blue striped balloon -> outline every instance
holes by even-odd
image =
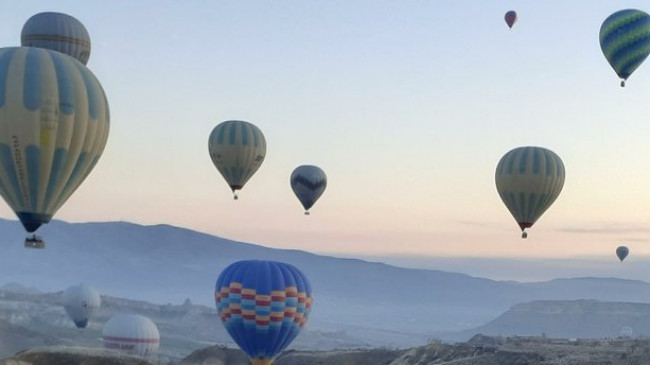
[[[607,18],[601,25],[599,37],[601,49],[607,60],[618,76],[622,79],[621,86],[625,86],[625,80],[640,66],[650,53],[650,15],[642,11],[634,9],[625,9],[614,13]]]
[[[35,15],[28,19],[23,28],[21,34],[21,45],[24,47],[35,47],[48,49],[64,53],[77,59],[85,65],[88,61],[91,49],[91,43],[89,35],[83,24],[75,18],[67,14],[52,12],[44,12]]]
[[[249,356],[253,365],[271,365],[276,357],[288,346],[299,333],[307,322],[312,306],[312,291],[308,280],[302,272],[290,264],[272,261],[247,260],[233,263],[220,274],[217,280],[214,293],[217,311],[224,326],[237,345]]]
[[[109,133],[109,109],[105,94],[97,78],[82,63],[62,53],[43,49],[27,47],[0,48],[0,153],[0,194],[17,215],[27,231],[33,232],[41,225],[48,222],[91,172],[103,152]]]
[[[495,176],[496,187],[502,200],[521,228],[523,239],[527,236],[525,229],[531,227],[539,218],[553,203],[558,197],[563,187],[565,176],[565,171],[563,163],[559,156],[550,150],[540,147],[529,147],[518,147],[505,154],[498,163]]]
[[[300,165],[292,173],[290,179],[290,185],[295,194],[305,209],[305,214],[309,215],[309,210],[321,196],[325,190],[327,185],[327,178],[323,170],[316,166],[310,165]]]

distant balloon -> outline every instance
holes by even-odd
[[[209,150],[211,158],[215,166],[222,175],[234,193],[234,198],[237,199],[236,190],[240,190],[259,168],[264,160],[266,152],[266,141],[260,129],[251,123],[243,121],[232,120],[223,122],[216,126],[211,133],[209,139]]]
[[[91,43],[89,35],[83,24],[75,18],[66,14],[51,12],[44,12],[35,15],[28,19],[23,28],[21,34],[21,45],[24,47],[34,47],[43,48],[60,52],[66,54],[75,58],[85,65],[88,61],[91,49]]]
[[[157,327],[150,319],[140,315],[134,314],[116,314],[103,327],[102,338],[105,348],[120,350],[128,354],[145,358],[156,353],[160,343],[160,335]]]
[[[629,251],[628,247],[624,246],[619,246],[616,250],[616,254],[619,259],[621,262],[628,256],[629,252]]]
[[[218,277],[215,289],[215,300],[218,313],[229,334],[237,344],[251,359],[252,365],[272,365],[274,360],[296,337],[307,321],[312,305],[312,293],[310,285],[304,274],[292,265],[280,262],[251,260],[236,262],[227,267]]]
[[[16,214],[27,231],[34,232],[43,224],[49,222],[51,218],[88,176],[98,161],[104,149],[109,134],[109,108],[102,86],[89,69],[69,56],[54,51],[28,47],[0,49],[0,138],[0,194]]]
[[[628,9],[615,12],[611,15],[602,23],[599,36],[601,49],[605,57],[618,76],[622,79],[621,83],[621,87],[625,87],[625,82],[630,75],[640,66],[650,53],[650,15],[642,11],[634,9]]]
[[[101,299],[99,293],[93,288],[84,284],[80,284],[68,288],[64,293],[63,297],[64,307],[67,313],[78,328],[86,328],[88,321],[92,315],[101,305]]]
[[[316,166],[308,165],[300,165],[292,173],[290,179],[290,185],[295,194],[305,209],[305,214],[309,215],[309,210],[324,192],[327,184],[327,178],[323,170]]]
[[[510,27],[508,28],[512,28],[515,23],[516,23],[517,19],[517,14],[515,11],[511,10],[507,12],[506,13],[504,17],[506,24]]]
[[[510,151],[503,156],[497,165],[495,177],[496,187],[501,198],[517,222],[522,231],[522,239],[527,237],[525,229],[531,227],[536,221],[552,204],[557,198],[562,190],[565,178],[565,169],[560,157],[550,150],[540,147],[519,147]]]

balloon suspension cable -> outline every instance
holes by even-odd
[[[522,239],[526,239],[528,235],[529,234],[525,231],[522,231]]]

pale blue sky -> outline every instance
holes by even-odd
[[[88,66],[104,85],[111,109],[111,131],[104,155],[89,178],[54,218],[75,222],[124,220],[147,224],[168,223],[235,239],[278,247],[353,254],[456,256],[561,257],[587,255],[610,255],[621,242],[630,245],[634,254],[650,254],[647,237],[650,214],[650,114],[647,107],[650,96],[650,65],[641,65],[623,90],[597,45],[600,24],[611,13],[626,7],[650,11],[648,0],[446,1],[28,1],[7,4],[1,13],[0,45],[18,46],[22,25],[31,15],[43,11],[65,12],[85,23],[93,46]],[[522,242],[517,225],[500,200],[494,186],[494,169],[500,157],[512,148],[524,145],[538,145],[552,149],[563,159],[567,173],[564,190],[555,204],[532,228],[527,241]],[[207,148],[208,135],[216,124],[227,119],[242,119],[256,124],[265,134],[268,146],[266,161],[235,200],[210,160]],[[301,164],[315,164],[327,171],[329,186],[310,217],[305,217],[287,182],[292,169]],[[503,13],[514,8],[520,16],[512,31],[504,24]],[[15,218],[7,206],[0,204],[0,217]]]

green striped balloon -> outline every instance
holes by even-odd
[[[603,53],[607,60],[618,76],[622,79],[621,86],[625,86],[625,80],[640,66],[650,53],[650,15],[642,11],[633,9],[626,9],[614,13],[607,18],[600,27],[600,45]]]
[[[237,200],[236,190],[240,190],[259,168],[264,160],[266,152],[266,141],[260,129],[251,123],[245,121],[233,120],[229,120],[221,123],[214,128],[210,135],[208,145],[210,156],[215,166],[222,175],[232,190],[235,198]]]
[[[505,154],[498,163],[495,175],[495,181],[498,192],[502,200],[521,228],[523,239],[527,236],[525,229],[531,227],[539,218],[554,202],[558,197],[563,187],[565,176],[565,171],[563,163],[559,156],[550,150],[540,147],[528,147],[516,148]]]

